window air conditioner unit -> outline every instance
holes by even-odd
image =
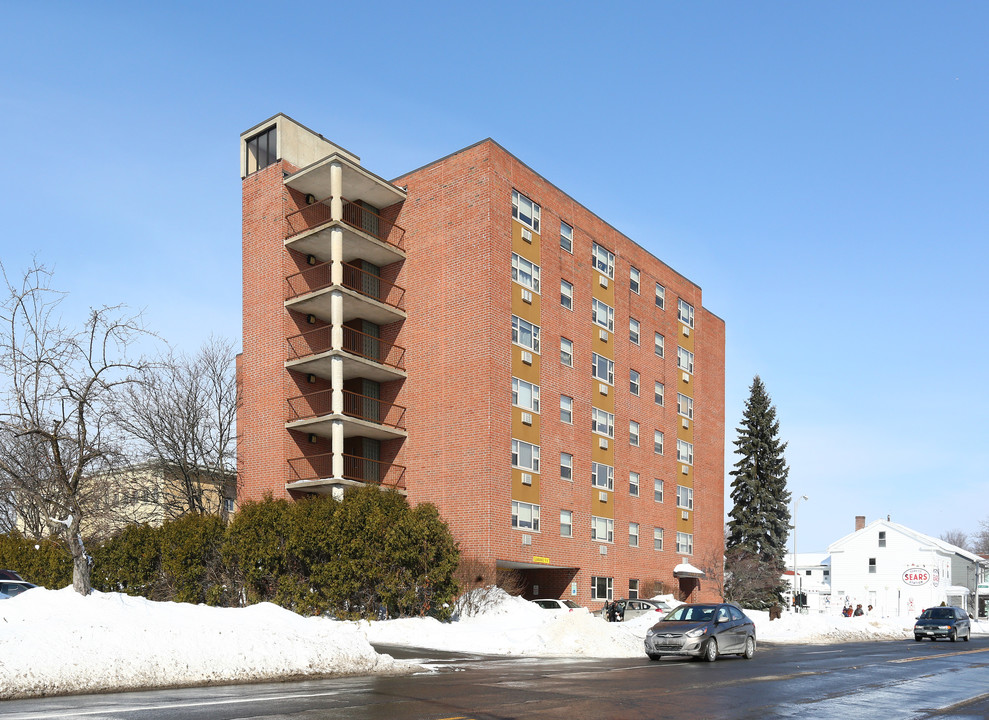
[[[523,363],[528,365],[532,365],[533,361],[533,357],[531,352],[523,350],[521,354],[521,358]]]
[[[605,491],[599,491],[599,501],[602,502],[607,502],[608,500],[608,493]]]
[[[690,426],[689,421],[687,418],[682,418],[682,427],[685,429],[689,429]]]
[[[527,289],[523,288],[521,292],[523,302],[531,305],[533,297],[531,291]]]
[[[609,338],[609,332],[603,328],[599,330],[599,339],[603,342],[607,342]]]
[[[607,396],[609,392],[609,388],[607,384],[603,383],[599,383],[599,391],[601,395]]]
[[[527,412],[521,412],[521,420],[523,424],[532,426],[533,422],[533,417],[531,413]]]
[[[599,438],[599,448],[604,449],[608,449],[608,440],[604,438]]]
[[[689,466],[685,465],[681,466],[683,476],[684,475],[688,475],[689,473]]]
[[[532,243],[532,234],[530,230],[526,228],[521,228],[521,235],[523,240],[528,243]]]
[[[608,549],[606,545],[600,545],[599,548],[599,553],[602,555],[607,555],[608,553]]]
[[[682,328],[682,332],[685,337],[689,337],[690,335],[690,329],[685,324]]]
[[[523,485],[532,485],[532,475],[529,473],[521,473],[521,481]]]
[[[604,288],[608,288],[609,284],[609,282],[607,276],[601,275],[599,275],[599,282],[601,287]]]
[[[531,545],[532,543],[532,536],[527,534],[523,534],[522,537],[522,544],[525,545]]]
[[[688,520],[689,518],[689,513],[687,510],[683,510],[681,514],[682,520]]]
[[[690,381],[690,377],[689,373],[685,372],[682,372],[682,378],[684,383],[689,383]]]

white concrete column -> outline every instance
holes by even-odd
[[[331,486],[331,496],[334,500],[338,502],[342,502],[344,498],[344,486],[341,484],[335,484]]]
[[[331,220],[342,220],[342,198],[343,194],[342,171],[342,165],[338,162],[333,162],[330,165]]]
[[[331,348],[335,350],[339,350],[343,349],[343,308],[344,298],[342,293],[338,290],[333,290],[330,295]]]
[[[338,355],[334,355],[331,359],[330,375],[331,385],[331,412],[338,415],[343,414],[344,410],[343,391],[344,378],[343,377],[343,358]]]
[[[343,478],[344,474],[344,437],[343,422],[340,420],[333,420],[331,428],[331,449],[333,454],[332,459],[332,474],[334,478]]]

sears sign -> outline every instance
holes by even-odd
[[[919,586],[927,584],[930,579],[930,574],[926,569],[915,567],[911,567],[904,571],[902,577],[904,584],[912,586]]]

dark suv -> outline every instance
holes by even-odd
[[[19,581],[23,582],[24,580],[19,574],[13,571],[9,570],[0,569],[0,580],[11,581]]]
[[[970,640],[971,632],[970,617],[966,611],[956,606],[939,606],[924,610],[918,618],[914,628],[914,636],[916,641],[920,641],[927,636],[933,641],[940,637],[955,641],[960,637],[966,641]]]

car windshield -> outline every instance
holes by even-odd
[[[924,611],[921,617],[927,619],[954,619],[954,612],[950,608],[944,607],[938,607],[936,608],[932,608]]]
[[[568,607],[569,608],[576,609],[580,607],[576,602],[569,600],[565,600],[567,601],[563,601],[564,605]]]
[[[717,606],[709,605],[694,606],[690,605],[683,605],[670,612],[664,619],[664,621],[681,621],[708,622],[713,619]]]

